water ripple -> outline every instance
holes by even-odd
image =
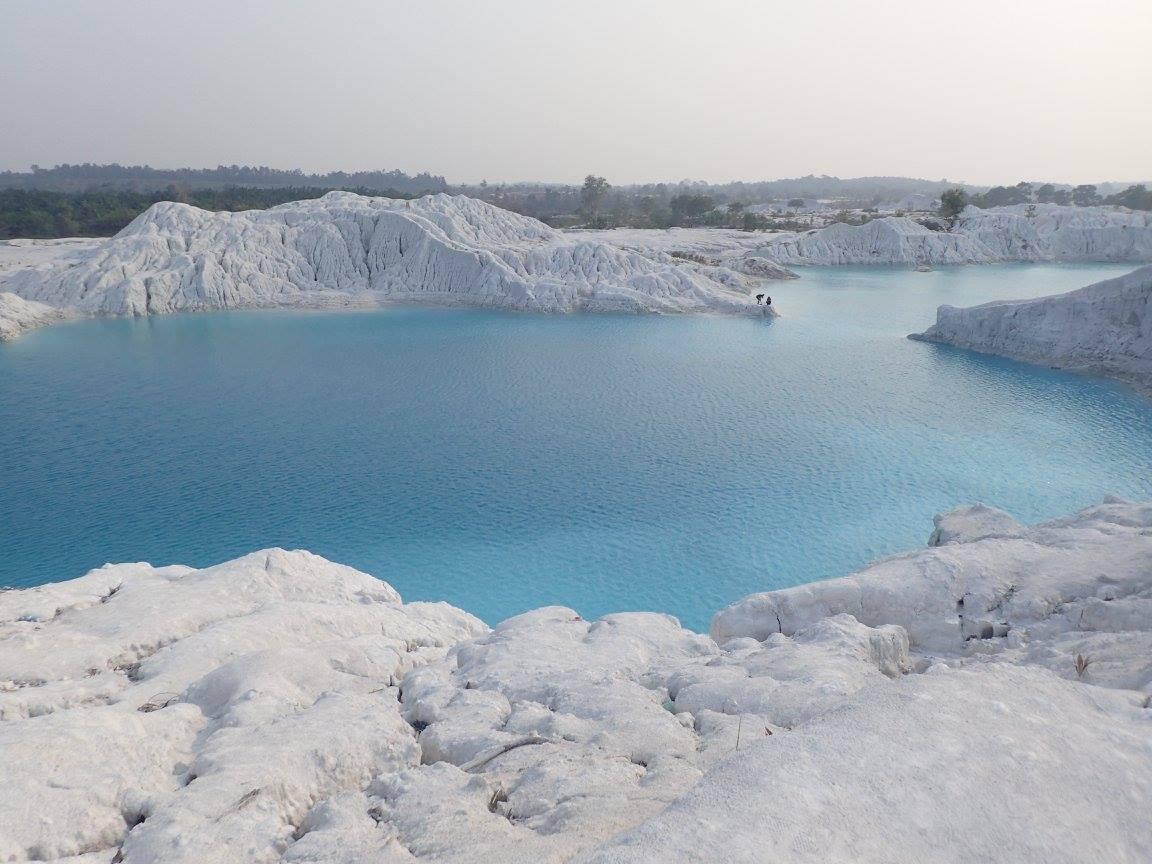
[[[1056,516],[1111,494],[1152,495],[1152,404],[1117,385],[903,339],[931,321],[938,302],[966,303],[1063,291],[1119,271],[1108,267],[984,267],[923,274],[891,270],[813,270],[772,292],[786,316],[773,324],[717,318],[557,317],[409,310],[362,313],[239,313],[73,324],[42,331],[0,348],[0,584],[25,585],[71,577],[107,561],[205,564],[268,545],[308,548],[388,579],[409,599],[447,599],[492,621],[547,602],[571,605],[588,617],[623,609],[661,609],[702,628],[717,606],[750,592],[841,574],[871,558],[924,543],[934,512],[977,499],[1032,519]]]

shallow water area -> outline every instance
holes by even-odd
[[[809,268],[795,281],[766,285],[784,317],[775,321],[711,316],[553,316],[410,308],[352,312],[237,312],[81,322],[44,329],[0,347],[0,585],[30,585],[74,577],[109,560],[205,565],[266,546],[302,547],[385,578],[408,599],[447,600],[493,622],[547,603],[570,605],[587,617],[630,609],[664,610],[701,629],[718,607],[749,593],[843,574],[873,558],[924,544],[935,512],[979,499],[1030,521],[1061,515],[1113,493],[1136,498],[1152,495],[1152,402],[1119,384],[904,339],[934,321],[935,307],[1062,292],[1132,269],[1113,265],[1041,266],[1011,265],[940,269],[929,273],[887,268]]]

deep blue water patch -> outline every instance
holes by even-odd
[[[929,273],[889,269],[809,269],[800,280],[770,287],[784,318],[774,322],[713,317],[545,316],[407,309],[354,313],[250,312],[82,322],[39,331],[0,348],[0,584],[28,585],[74,577],[109,560],[206,565],[266,546],[303,547],[387,579],[408,599],[444,599],[492,621],[544,604],[568,604],[588,617],[624,609],[664,610],[701,629],[717,608],[748,593],[843,574],[873,558],[924,544],[933,513],[979,499],[1033,521],[1067,513],[1111,494],[1152,497],[1152,403],[1114,383],[905,340],[932,322],[936,305],[1055,293],[1124,271],[1113,266],[952,268]]]

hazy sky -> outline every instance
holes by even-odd
[[[614,181],[764,179],[813,173],[846,176],[893,174],[996,183],[1028,178],[1075,182],[1152,177],[1152,0],[790,0],[457,0],[328,0],[304,3],[287,0],[3,0],[0,4],[0,169],[83,161],[203,166],[237,163],[315,170],[373,168],[433,171],[457,182],[520,179],[574,181],[593,171]]]

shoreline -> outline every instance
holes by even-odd
[[[962,345],[958,345],[944,339],[933,338],[922,333],[913,333],[906,336],[908,340],[989,357],[999,357],[1034,366],[1038,366],[1091,379],[1104,380],[1122,386],[1147,399],[1152,399],[1152,381],[1146,377],[1129,373],[1106,366],[1066,364],[1036,355],[1018,354],[984,351]]]
[[[1148,332],[1152,315],[1152,265],[1146,265],[1119,276],[1093,283],[1070,292],[1021,300],[1001,300],[969,307],[939,306],[935,322],[924,331],[907,337],[916,341],[941,344],[1040,365],[1111,378],[1130,385],[1145,396],[1152,390],[1152,333]]]
[[[117,314],[87,313],[71,308],[60,308],[39,304],[53,311],[53,316],[7,336],[0,332],[0,345],[16,340],[30,332],[57,324],[94,320],[135,320],[182,315],[204,315],[234,312],[328,312],[341,313],[381,311],[391,308],[500,312],[519,315],[566,316],[570,315],[675,316],[687,315],[753,319],[760,318],[773,319],[782,317],[776,306],[768,307],[773,314],[765,314],[765,307],[750,306],[749,311],[729,311],[713,309],[684,311],[664,310],[603,310],[579,308],[568,310],[518,308],[494,303],[459,302],[446,295],[440,300],[428,298],[406,298],[393,295],[374,296],[367,295],[350,295],[340,298],[325,295],[325,299],[313,303],[308,301],[204,308],[189,308],[144,314],[121,313]],[[0,289],[0,300],[7,294]]]

